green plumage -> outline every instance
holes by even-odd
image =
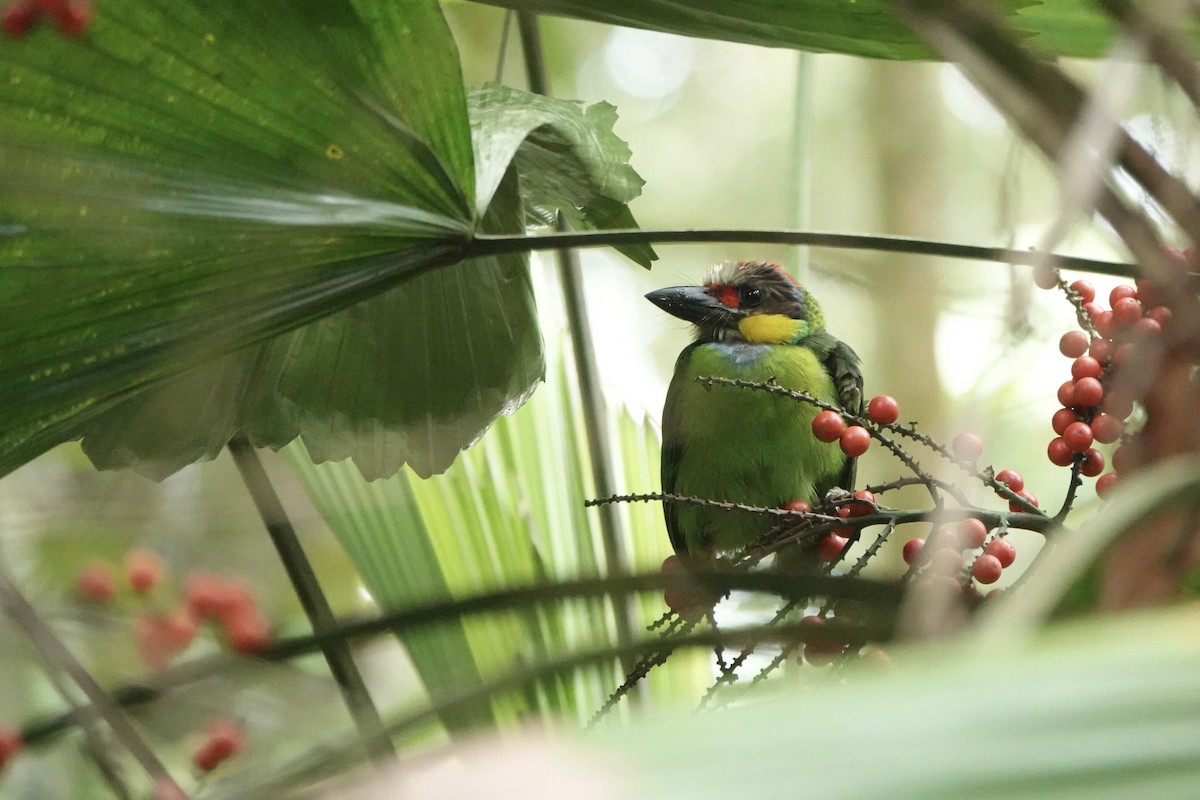
[[[708,387],[696,380],[703,375],[759,382],[770,381],[856,411],[861,404],[861,376],[854,351],[825,331],[819,308],[801,287],[775,265],[764,262],[742,262],[711,273],[705,287],[677,287],[647,295],[667,311],[699,325],[699,338],[680,353],[667,396],[663,417],[662,484],[666,493],[778,508],[800,498],[816,507],[831,488],[852,483],[853,466],[836,443],[821,443],[813,436],[811,424],[819,409],[810,404],[759,391],[720,385]],[[769,517],[669,501],[664,504],[667,527],[676,553],[694,558],[739,549],[768,532],[778,521]],[[791,334],[787,342],[747,342],[745,335],[762,336],[747,317],[770,314],[764,329]],[[768,289],[768,297],[750,306],[747,286]]]

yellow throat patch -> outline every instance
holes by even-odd
[[[804,322],[781,314],[757,314],[746,317],[739,321],[738,327],[741,334],[746,341],[758,344],[784,344],[794,342]]]

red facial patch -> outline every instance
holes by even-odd
[[[727,285],[713,285],[708,287],[710,292],[725,306],[738,309],[740,302],[738,291],[734,287]]]

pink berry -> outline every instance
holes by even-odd
[[[1096,441],[1105,444],[1116,442],[1124,432],[1124,423],[1112,415],[1105,413],[1100,413],[1092,420],[1091,427]]]
[[[105,564],[96,562],[85,566],[78,575],[76,582],[77,591],[82,598],[97,603],[104,603],[112,600],[116,592],[116,585],[111,569]]]
[[[1106,497],[1116,486],[1118,482],[1118,475],[1115,473],[1109,473],[1100,476],[1096,482],[1095,487],[1096,492],[1099,497]]]
[[[983,449],[983,443],[979,436],[970,432],[964,432],[957,435],[952,442],[952,450],[957,458],[964,461],[975,461],[982,455]]]
[[[960,546],[967,550],[973,550],[982,546],[986,538],[987,532],[987,527],[981,520],[972,517],[965,519],[959,523],[957,530]]]

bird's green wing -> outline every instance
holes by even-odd
[[[661,475],[662,492],[667,495],[675,492],[679,466],[684,456],[684,439],[682,435],[681,398],[683,382],[696,378],[694,371],[687,366],[699,342],[694,342],[683,350],[678,357],[672,379],[667,391],[662,420],[662,438]],[[682,559],[688,556],[687,542],[679,527],[678,514],[678,504],[664,500],[663,506],[665,523],[673,549]]]
[[[863,406],[863,378],[860,359],[852,348],[826,331],[822,330],[805,340],[804,345],[813,350],[821,360],[833,381],[838,403],[845,410],[854,414],[861,414]],[[843,489],[852,490],[855,482],[857,459],[848,458],[838,483]]]

